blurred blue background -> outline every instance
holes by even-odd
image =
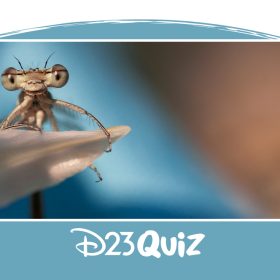
[[[243,216],[236,205],[236,201],[225,189],[222,182],[210,171],[209,166],[190,139],[186,140],[180,132],[180,125],[173,118],[158,99],[160,95],[157,88],[146,77],[133,61],[126,43],[56,43],[26,43],[19,43],[0,43],[0,70],[4,71],[8,67],[20,68],[12,55],[19,58],[24,68],[42,67],[49,54],[55,51],[54,56],[50,59],[48,67],[58,63],[63,65],[69,70],[70,78],[67,85],[60,89],[49,89],[54,97],[68,101],[83,107],[98,117],[105,126],[128,125],[133,129],[131,133],[113,146],[113,152],[103,156],[95,163],[105,180],[96,184],[96,175],[89,169],[44,192],[44,210],[45,218],[239,218]],[[25,198],[7,207],[0,210],[0,218],[30,218],[29,199]],[[85,118],[78,118],[57,111],[58,120],[62,127],[75,130],[79,125],[83,129],[94,129],[93,125]],[[0,94],[1,118],[5,117],[15,106],[18,92],[9,92],[2,88]]]

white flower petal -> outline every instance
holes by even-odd
[[[87,167],[98,157],[104,152],[108,144],[107,139],[102,130],[92,131],[75,131],[53,132],[45,132],[41,134],[35,131],[25,131],[14,129],[3,131],[0,132],[0,206],[3,206],[21,197],[43,189],[59,182],[81,171]],[[118,126],[116,127],[108,128],[113,142],[119,139],[129,133],[130,128],[126,126]]]

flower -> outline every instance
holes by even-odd
[[[108,143],[107,138],[101,130],[93,131],[76,131],[48,132],[26,131],[14,129],[11,129],[0,132],[0,206],[4,206],[19,198],[37,191],[42,190],[55,184],[81,171],[87,167],[106,150]],[[130,129],[128,126],[115,126],[107,129],[111,135],[112,143],[129,133]]]

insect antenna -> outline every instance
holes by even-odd
[[[46,69],[49,59],[52,57],[55,52],[52,52],[48,57],[45,63],[44,68]]]
[[[20,66],[20,67],[23,71],[24,75],[25,73],[25,71],[19,59],[15,56],[13,56],[17,61]]]

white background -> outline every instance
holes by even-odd
[[[108,1],[104,0],[97,1],[83,0],[74,1],[58,0],[1,0],[0,29],[1,33],[67,22],[126,19],[155,19],[184,20],[226,25],[269,33],[275,35],[280,35],[280,20],[279,9],[276,1],[272,0],[260,1],[237,1],[205,0],[183,1],[181,0],[163,1],[141,0],[143,1],[124,0],[116,1],[112,0]]]

